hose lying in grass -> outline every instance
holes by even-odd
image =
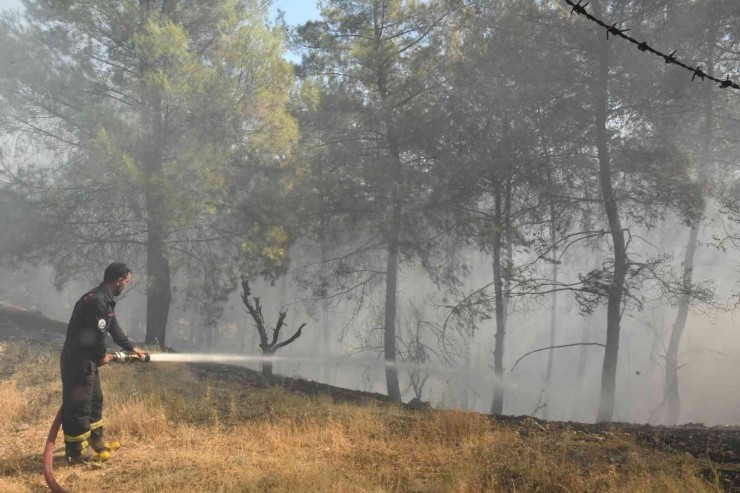
[[[62,415],[62,409],[60,407],[50,429],[47,439],[43,459],[43,475],[50,490],[54,493],[68,493],[57,482],[53,476],[53,454],[57,435],[61,425]]]

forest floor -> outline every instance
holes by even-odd
[[[492,491],[595,492],[718,492],[740,487],[740,429],[693,426],[667,428],[622,424],[596,425],[542,421],[529,417],[487,416],[469,412],[416,409],[387,402],[385,396],[352,391],[303,380],[278,377],[267,381],[257,372],[243,368],[209,364],[152,363],[137,365],[111,365],[100,370],[106,401],[106,435],[123,441],[123,447],[104,465],[69,466],[64,463],[60,438],[54,463],[56,479],[71,493],[116,490],[139,492],[298,492],[477,492]],[[48,429],[61,401],[61,388],[58,375],[58,338],[43,337],[36,341],[24,330],[23,338],[0,319],[0,493],[47,492],[41,473],[43,448]]]

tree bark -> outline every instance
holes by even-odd
[[[597,147],[599,166],[599,178],[603,200],[613,246],[614,263],[612,279],[608,290],[606,347],[602,370],[601,392],[596,422],[608,422],[612,420],[614,412],[622,301],[624,290],[624,284],[628,267],[624,235],[619,215],[618,206],[612,184],[608,129],[609,91],[609,44],[605,38],[599,41],[598,69],[595,79],[596,107],[595,106]]]
[[[156,185],[157,177],[161,175],[164,140],[161,119],[161,102],[158,96],[152,95],[150,102],[151,106],[147,109],[152,137],[151,144],[144,161],[146,175],[148,179],[146,195],[147,227],[147,261],[146,265],[147,275],[147,326],[145,342],[149,344],[158,344],[164,350],[165,344],[166,328],[171,300],[171,274],[165,241],[166,222],[163,217],[166,206],[162,193]]]
[[[146,344],[159,344],[160,348],[165,349],[166,326],[171,302],[171,272],[165,243],[166,237],[166,222],[163,217],[166,207],[160,186],[156,182],[162,171],[164,150],[166,143],[162,106],[162,95],[147,86],[147,76],[157,68],[152,66],[149,60],[139,59],[139,73],[142,97],[141,114],[144,125],[150,137],[141,159],[141,164],[147,180],[145,196],[147,219],[147,326],[145,340]],[[141,28],[149,21],[152,6],[150,0],[139,0]]]
[[[669,344],[666,351],[665,363],[664,400],[666,406],[665,425],[676,425],[680,416],[680,398],[678,384],[678,354],[680,343],[687,320],[690,294],[681,294],[676,318],[673,324]],[[683,283],[684,289],[690,289],[692,279],[694,259],[699,231],[699,220],[693,222],[690,231],[683,266]]]
[[[493,399],[491,409],[491,414],[503,414],[504,391],[503,376],[504,369],[503,363],[506,328],[506,311],[505,307],[502,265],[501,259],[502,249],[502,236],[503,232],[502,205],[503,198],[501,188],[497,186],[494,194],[495,208],[495,229],[493,239],[493,268],[496,326],[494,353],[494,376]]]
[[[384,344],[384,352],[386,364],[385,370],[388,395],[392,400],[401,402],[401,395],[397,367],[395,366],[396,360],[396,327],[397,305],[398,275],[399,266],[398,262],[401,207],[397,198],[393,210],[393,216],[390,227],[387,250],[385,313]]]
[[[273,365],[272,361],[265,361],[263,360],[261,364],[261,370],[262,374],[266,377],[273,377]],[[274,353],[268,350],[263,348],[262,353],[262,357],[271,357]]]
[[[145,344],[159,344],[160,348],[164,349],[166,341],[166,330],[171,300],[171,273],[168,259],[166,255],[162,228],[157,225],[157,221],[149,221],[148,225],[147,258],[147,326]],[[151,210],[150,214],[157,215],[157,211]]]
[[[391,167],[389,175],[390,201],[390,222],[386,230],[387,242],[386,285],[384,331],[384,358],[386,362],[385,370],[388,396],[394,401],[401,402],[401,395],[396,360],[396,328],[400,233],[402,212],[402,191],[403,175],[400,146],[398,141],[389,100],[389,95],[383,41],[383,13],[379,11],[380,6],[376,4],[373,10],[374,18],[374,35],[376,43],[375,48],[378,62],[377,73],[377,85],[380,97],[382,114]]]
[[[550,311],[550,347],[556,346],[557,291],[553,289]],[[549,403],[549,391],[551,383],[554,360],[554,349],[551,349],[548,354],[547,369],[546,368],[545,388],[548,394],[548,398],[546,404]],[[556,223],[554,200],[550,199],[550,241],[554,244],[557,230]],[[558,264],[557,262],[558,248],[554,245],[552,254],[553,258],[552,271],[552,276],[553,286],[556,288],[558,281]],[[548,420],[550,407],[546,405],[543,410],[543,418]],[[548,182],[552,190],[552,179],[548,175]]]

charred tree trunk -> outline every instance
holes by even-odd
[[[280,334],[282,329],[285,325],[285,320],[287,316],[287,312],[283,311],[279,313],[278,320],[273,331],[271,339],[268,337],[267,330],[262,310],[260,298],[254,297],[250,300],[251,291],[247,277],[242,277],[242,293],[241,297],[244,304],[254,321],[260,340],[260,347],[263,356],[267,358],[271,357],[281,348],[290,344],[299,338],[302,334],[302,329],[307,325],[304,322],[291,337],[284,341],[280,342]],[[262,361],[262,374],[267,377],[273,376],[273,368],[272,361]]]
[[[679,365],[678,356],[681,339],[686,326],[691,295],[690,291],[693,279],[694,259],[698,244],[698,237],[704,210],[704,206],[692,221],[683,264],[683,272],[682,281],[684,293],[680,296],[676,318],[673,324],[669,344],[666,351],[665,362],[664,400],[666,406],[665,417],[665,425],[676,425],[680,417],[681,409],[678,375]],[[706,185],[706,170],[711,150],[713,131],[713,116],[714,100],[711,85],[705,86],[704,131],[701,148],[702,156],[705,161],[700,167],[698,177],[701,187]],[[715,64],[714,55],[714,46],[715,42],[711,25],[705,31],[710,38],[706,41],[707,49],[707,66],[709,72],[713,72]]]
[[[628,265],[624,234],[620,220],[617,201],[613,190],[609,146],[608,122],[609,102],[609,44],[605,38],[599,42],[599,57],[595,83],[596,104],[595,106],[597,147],[599,167],[599,178],[604,206],[613,246],[614,263],[612,279],[608,288],[606,345],[602,371],[601,388],[597,422],[608,422],[612,420],[614,411],[622,302],[625,281]]]
[[[272,361],[261,361],[261,370],[262,374],[266,377],[273,377],[273,365]],[[275,353],[268,349],[263,349],[262,354],[263,356],[268,358],[273,356]]]

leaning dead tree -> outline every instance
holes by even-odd
[[[262,312],[262,306],[258,297],[253,297],[254,304],[250,300],[251,291],[248,281],[246,277],[242,277],[242,300],[253,319],[260,338],[260,346],[263,356],[269,357],[275,354],[277,350],[292,343],[301,336],[302,330],[307,324],[303,323],[291,337],[279,343],[281,329],[286,325],[284,322],[288,312],[279,312],[278,320],[272,332],[272,339],[268,340],[267,330]],[[264,376],[272,376],[272,361],[264,361],[262,364],[262,372]]]

